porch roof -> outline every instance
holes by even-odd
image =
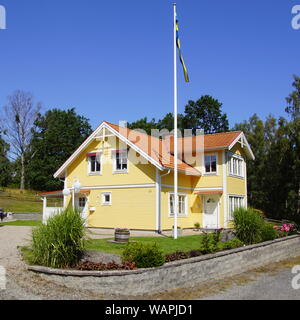
[[[218,194],[222,195],[223,194],[223,190],[202,190],[204,191],[199,191],[195,192],[195,194],[202,195],[211,195]]]
[[[59,191],[55,191],[40,193],[39,196],[44,197],[63,197],[63,190],[57,190]],[[90,190],[88,189],[83,189],[85,190],[80,190],[80,194],[83,194],[90,193]]]

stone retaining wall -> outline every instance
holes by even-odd
[[[177,261],[168,263],[161,267],[148,269],[141,269],[130,271],[81,271],[54,269],[43,267],[31,266],[29,270],[41,273],[45,279],[61,283],[68,287],[86,289],[94,291],[98,293],[130,295],[141,295],[147,293],[155,293],[173,289],[188,287],[200,284],[209,280],[216,280],[227,276],[231,276],[268,264],[293,257],[300,256],[300,236],[289,237],[254,245],[202,256],[190,259]]]

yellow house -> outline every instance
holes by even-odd
[[[41,194],[44,200],[43,213],[44,222],[59,209],[47,207],[47,199],[51,197],[61,197],[63,201],[63,207],[73,206],[78,208],[86,219],[88,227],[103,228],[108,229],[121,227],[133,230],[146,230],[159,232],[172,229],[174,222],[174,214],[173,210],[174,196],[173,192],[174,184],[174,140],[172,136],[168,136],[162,139],[104,121],[57,171],[53,177],[64,180],[64,190]],[[254,160],[254,156],[243,132],[229,132],[224,133],[182,138],[178,139],[178,226],[184,229],[193,228],[197,222],[203,229],[229,228],[234,209],[238,207],[247,206],[247,178],[246,159]]]

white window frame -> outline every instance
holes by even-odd
[[[210,153],[208,154],[204,154],[204,175],[209,176],[213,176],[218,175],[218,153]],[[211,157],[214,156],[216,157],[216,171],[214,172],[206,172],[206,165],[205,158],[209,156]]]
[[[91,157],[93,156],[88,156],[88,175],[101,175],[102,173],[102,153],[97,153],[96,156],[96,160],[98,156],[99,157],[100,167],[100,171],[91,171],[91,164],[92,166]]]
[[[244,179],[245,177],[245,162],[243,158],[239,155],[235,153],[228,153],[228,176],[236,177]],[[234,169],[234,165],[236,162],[236,172]],[[240,168],[240,174],[239,174],[238,170],[239,172],[238,168]]]
[[[101,194],[102,200],[102,206],[111,206],[112,204],[112,193],[110,192],[104,192]],[[110,197],[110,201],[108,202],[106,202],[106,199],[105,199],[107,195]]]
[[[229,221],[233,221],[234,220],[233,213],[235,209],[240,208],[245,208],[245,196],[241,195],[235,195],[231,194],[229,195],[228,196],[228,219]],[[239,202],[237,206],[236,205],[236,200]],[[232,202],[230,201],[233,201],[233,205],[232,207]]]
[[[178,217],[187,217],[188,215],[188,195],[185,193],[178,193],[178,207],[179,205],[179,197],[184,197],[185,199],[184,208],[185,212],[183,213],[179,213],[178,211]],[[174,218],[174,211],[172,214],[171,209],[171,199],[172,195],[174,198],[174,192],[169,192],[168,195],[168,202],[169,214],[169,218]]]
[[[113,162],[113,172],[114,174],[123,173],[128,173],[129,169],[128,152],[123,152],[119,153],[115,151],[113,154],[113,158],[112,156]],[[127,167],[127,169],[122,169],[118,170],[117,167],[117,154],[121,155],[123,155],[121,156],[126,155]]]

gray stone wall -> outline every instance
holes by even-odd
[[[190,287],[194,285],[197,285],[209,280],[216,280],[227,276],[231,276],[268,264],[293,257],[300,256],[300,236],[292,236],[290,237],[276,240],[259,244],[203,256],[185,260],[168,263],[161,267],[149,269],[142,269],[131,271],[105,271],[105,272],[61,270],[42,267],[29,267],[29,270],[40,272],[44,278],[57,282],[62,283],[66,286],[76,289],[78,287],[94,291],[98,293],[130,295],[139,295],[147,293],[155,293],[178,288]]]

